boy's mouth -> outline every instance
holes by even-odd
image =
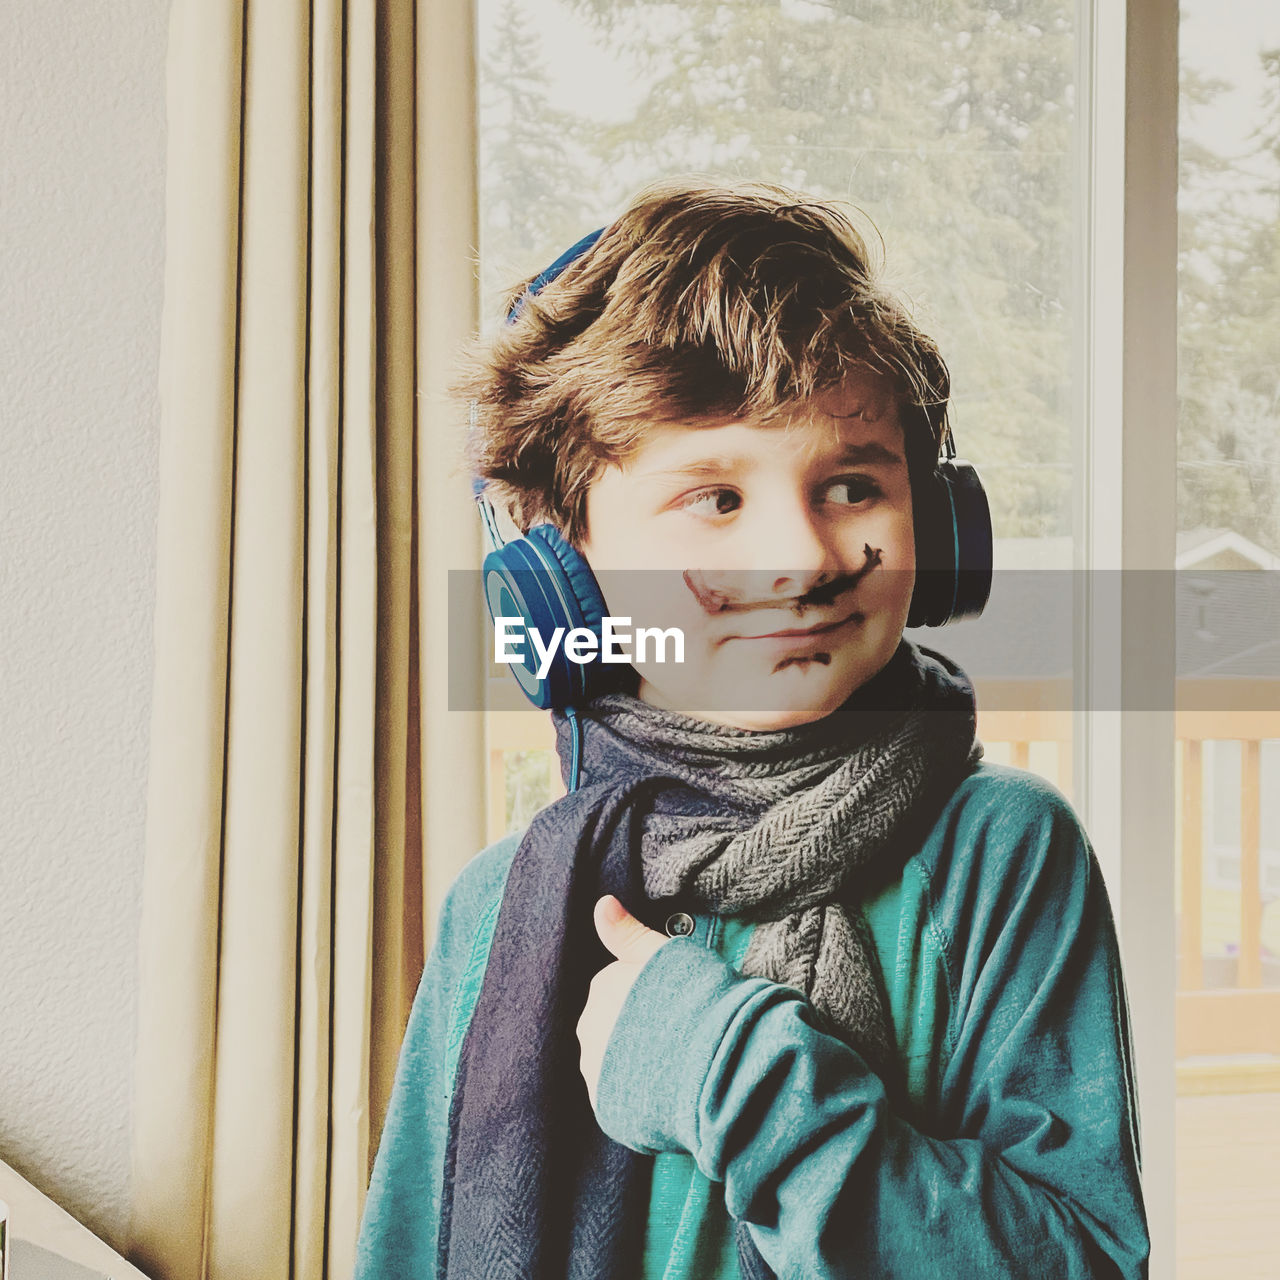
[[[854,611],[836,619],[804,628],[788,628],[756,633],[734,633],[722,637],[720,642],[733,639],[748,640],[765,640],[776,641],[803,640],[827,636],[853,623],[865,621],[861,611]]]

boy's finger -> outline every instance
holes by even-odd
[[[627,962],[640,964],[649,958],[658,947],[668,940],[665,936],[649,928],[630,914],[614,895],[605,895],[598,900],[594,912],[594,923],[602,942],[617,959]]]

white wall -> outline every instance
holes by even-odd
[[[157,471],[157,370],[163,246],[164,61],[168,0],[17,0],[0,5],[0,927],[0,1157],[113,1243],[126,1228],[140,882],[144,837]]]

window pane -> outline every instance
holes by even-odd
[[[1276,680],[1265,672],[1268,637],[1231,601],[1260,599],[1247,580],[1280,569],[1280,206],[1280,11],[1271,0],[1183,0],[1181,10],[1178,500],[1177,566],[1199,602],[1195,635],[1185,637],[1178,664],[1183,679],[1237,671],[1231,703],[1245,708],[1275,706]],[[1178,715],[1183,794],[1180,830],[1178,1189],[1179,1277],[1187,1278],[1280,1274],[1280,1185],[1273,1174],[1280,1157],[1280,855],[1275,796],[1280,793],[1280,712],[1220,712]]]

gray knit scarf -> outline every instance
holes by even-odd
[[[586,785],[637,770],[681,781],[700,802],[653,810],[645,817],[640,846],[645,891],[650,900],[677,899],[706,910],[757,922],[741,966],[742,972],[792,986],[805,994],[831,1030],[883,1073],[894,1058],[875,952],[857,904],[899,873],[958,782],[984,754],[975,734],[975,700],[969,679],[952,660],[903,638],[891,661],[831,716],[799,728],[773,732],[749,732],[689,718],[619,694],[596,699],[585,714],[583,767]]]

